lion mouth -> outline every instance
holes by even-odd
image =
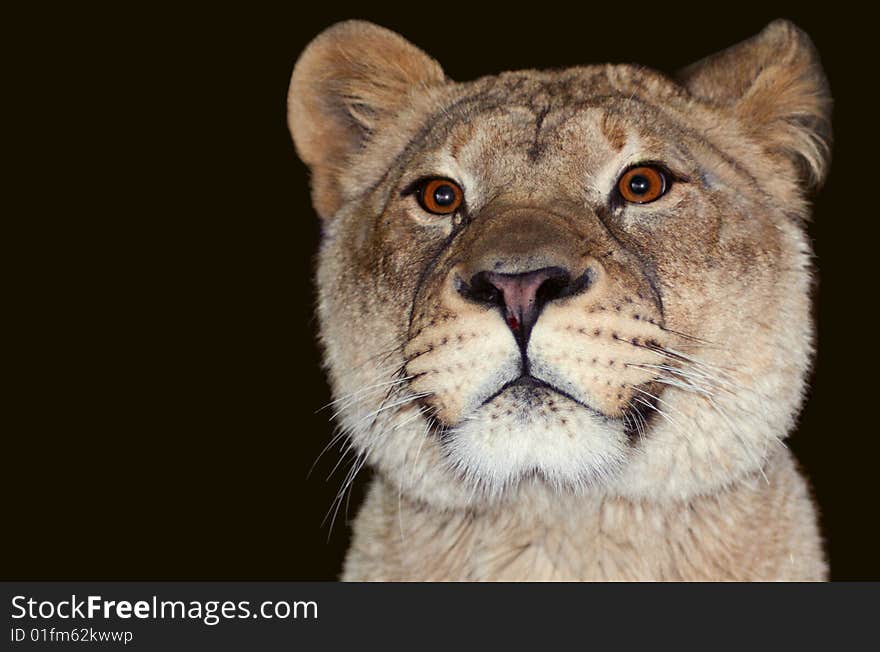
[[[518,377],[504,384],[481,403],[480,407],[486,405],[505,393],[513,393],[523,403],[530,406],[544,403],[546,394],[554,393],[559,395],[599,416],[612,418],[602,412],[578,399],[564,390],[540,378],[534,376],[525,371]]]
[[[610,421],[620,421],[629,440],[636,440],[645,435],[657,412],[657,396],[646,392],[646,398],[632,402],[620,415],[610,415],[588,404],[555,385],[525,371],[518,377],[504,384],[480,403],[481,408],[504,394],[510,394],[524,408],[538,408],[547,404],[548,395],[556,394],[597,416]]]

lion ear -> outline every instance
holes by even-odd
[[[383,124],[406,105],[408,95],[415,90],[444,82],[445,76],[438,63],[396,33],[365,21],[346,21],[332,26],[317,36],[304,50],[294,67],[288,95],[288,124],[299,156],[310,168],[312,176],[312,195],[315,208],[322,217],[330,217],[338,210],[341,200],[339,177],[353,154],[362,148]]]
[[[830,125],[831,99],[827,82],[816,51],[808,36],[788,20],[775,20],[754,37],[700,61],[682,70],[678,77],[695,97],[713,104],[732,108],[739,123],[771,152],[784,155],[815,187],[823,183],[830,157]]]

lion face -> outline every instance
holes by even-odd
[[[809,248],[803,232],[805,171],[822,180],[828,104],[824,81],[806,37],[787,23],[774,23],[755,38],[694,66],[677,81],[631,66],[594,66],[561,71],[508,73],[463,84],[448,82],[437,64],[397,35],[364,22],[335,25],[310,45],[295,68],[290,95],[290,123],[298,151],[312,169],[314,200],[325,226],[317,276],[321,333],[341,427],[358,468],[368,462],[413,498],[441,505],[478,505],[515,496],[520,491],[603,491],[622,495],[687,497],[755,472],[789,429],[799,405],[811,351]]]

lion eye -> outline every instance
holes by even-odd
[[[664,195],[668,187],[667,175],[660,169],[653,166],[642,165],[630,168],[623,174],[618,182],[618,190],[623,199],[632,203],[645,204],[653,201]]]
[[[460,186],[451,180],[440,178],[429,180],[422,185],[417,194],[420,205],[427,211],[434,214],[443,215],[452,214],[460,208],[463,200],[463,192]]]

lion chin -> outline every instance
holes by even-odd
[[[531,381],[507,385],[461,422],[444,432],[445,445],[452,465],[490,494],[499,495],[523,477],[537,476],[555,486],[583,489],[617,470],[625,458],[628,439],[623,424],[610,418],[559,392]]]
[[[807,487],[784,443],[801,407],[813,350],[811,245],[805,229],[810,196],[828,173],[831,96],[816,52],[806,34],[787,21],[774,21],[757,35],[670,76],[632,65],[595,65],[548,71],[524,70],[454,83],[435,60],[394,32],[359,20],[333,25],[308,45],[294,68],[288,99],[288,121],[297,152],[310,169],[313,204],[323,223],[316,277],[319,336],[334,397],[333,416],[348,472],[331,511],[337,512],[360,469],[373,468],[371,488],[356,521],[343,577],[356,580],[575,579],[823,579],[827,573],[816,518]]]

